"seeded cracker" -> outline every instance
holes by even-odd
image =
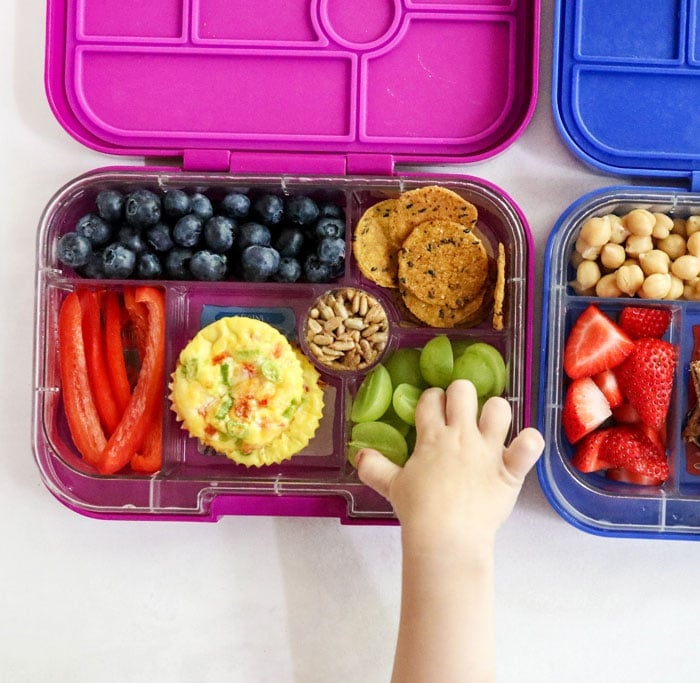
[[[452,328],[465,322],[476,318],[483,307],[486,292],[483,290],[462,308],[454,308],[429,304],[407,291],[402,291],[402,299],[407,309],[420,321],[432,327]]]
[[[504,244],[499,242],[498,247],[497,272],[494,294],[493,327],[497,330],[504,330],[504,319],[503,308],[505,292],[505,267],[506,263],[505,250]]]
[[[402,193],[397,202],[396,211],[389,217],[389,229],[392,241],[395,247],[399,248],[415,227],[424,221],[442,219],[462,224],[468,227],[474,227],[477,221],[478,213],[476,207],[456,193],[446,188],[439,186],[428,186]]]
[[[398,269],[397,260],[397,251],[391,240],[389,231],[390,217],[396,211],[397,199],[387,199],[369,208],[360,219],[355,229],[353,244],[353,252],[358,265],[363,275],[380,286],[394,288],[398,287],[397,274]]]
[[[451,221],[443,220],[433,220],[418,224],[405,241],[399,253],[398,270],[400,287],[426,303],[454,308],[462,308],[483,289],[488,273],[488,256],[482,242],[468,227]]]

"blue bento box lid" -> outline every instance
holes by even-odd
[[[700,182],[700,3],[674,0],[558,0],[555,5],[552,96],[554,117],[564,139],[576,154],[597,168],[621,175],[687,178],[695,188]]]

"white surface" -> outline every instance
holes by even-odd
[[[390,672],[399,606],[400,548],[397,528],[343,527],[335,520],[250,518],[225,518],[217,524],[100,522],[81,517],[58,504],[41,484],[30,448],[31,369],[35,230],[44,203],[62,184],[86,170],[114,161],[81,148],[55,122],[45,101],[42,84],[44,3],[18,1],[0,4],[0,129],[4,134],[0,157],[1,303],[0,540],[0,679],[4,681],[231,681],[274,682],[386,681]],[[552,681],[698,681],[696,594],[700,543],[605,539],[587,535],[568,525],[551,510],[532,474],[513,515],[500,535],[497,550],[497,616],[501,680],[516,683]],[[547,234],[562,211],[582,193],[621,181],[587,169],[563,147],[553,125],[549,104],[552,0],[543,0],[541,96],[535,118],[523,137],[498,159],[468,167],[465,172],[484,177],[508,191],[529,217],[541,263]]]

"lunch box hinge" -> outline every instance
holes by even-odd
[[[394,172],[394,159],[392,155],[372,154],[347,154],[347,173],[350,175],[374,175],[391,176]]]
[[[230,157],[229,169],[231,173],[238,174],[254,173],[288,175],[321,174],[344,175],[346,163],[344,155],[316,154],[301,154],[278,152],[233,152]]]
[[[230,166],[230,159],[231,153],[226,150],[190,149],[183,152],[183,162],[182,166],[184,171],[205,171],[209,172],[224,171],[228,171]]]
[[[691,192],[700,192],[700,171],[696,170],[691,173]]]

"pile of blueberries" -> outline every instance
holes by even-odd
[[[317,202],[304,194],[285,197],[270,193],[255,195],[243,190],[231,191],[216,203],[201,192],[189,193],[176,189],[157,194],[147,189],[137,189],[126,194],[113,190],[104,190],[97,195],[95,210],[81,217],[73,230],[61,236],[57,244],[57,257],[61,263],[75,269],[79,275],[89,278],[200,280],[204,281],[241,280],[251,282],[277,281],[289,283],[299,281],[318,283],[330,281],[343,274],[345,259],[345,215],[342,207],[332,202]]]

